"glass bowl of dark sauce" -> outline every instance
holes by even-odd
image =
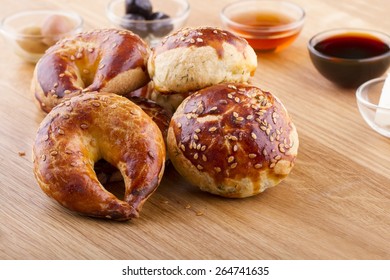
[[[380,76],[386,72],[390,65],[390,38],[387,34],[372,30],[345,28],[343,29],[335,29],[322,32],[312,37],[308,43],[308,48],[311,59],[316,69],[327,79],[342,87],[351,88],[355,88],[369,80]]]

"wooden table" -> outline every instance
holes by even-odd
[[[37,185],[32,172],[31,149],[36,130],[43,116],[35,105],[29,88],[34,66],[23,62],[9,50],[5,49],[5,43],[1,40],[0,65],[0,259],[390,259],[390,140],[376,133],[365,124],[357,109],[354,90],[341,89],[324,79],[311,64],[306,47],[308,39],[317,32],[334,27],[357,27],[370,28],[385,32],[390,30],[389,14],[390,2],[386,0],[356,0],[346,1],[294,0],[305,8],[307,15],[304,30],[292,46],[278,54],[258,54],[259,65],[253,82],[278,96],[290,112],[298,129],[301,143],[297,162],[290,176],[279,185],[257,196],[245,199],[224,199],[200,191],[183,181],[171,165],[167,168],[164,180],[157,191],[146,203],[139,219],[123,223],[89,218],[71,213],[46,196]],[[47,2],[2,0],[1,16],[20,9],[49,5],[75,10],[85,18],[85,29],[110,27],[105,15],[106,0],[58,1]],[[219,12],[228,0],[199,1],[190,0],[192,7],[187,26],[205,25],[220,26]]]

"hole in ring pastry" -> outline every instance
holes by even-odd
[[[130,31],[110,29],[99,29],[91,31],[80,33],[72,37],[61,40],[47,50],[36,65],[31,86],[31,90],[42,110],[48,112],[65,97],[70,97],[81,92],[94,91],[110,92],[118,94],[124,94],[146,85],[150,79],[147,72],[147,61],[151,50],[142,39]]]
[[[158,127],[142,109],[124,97],[110,93],[94,93],[82,94],[63,101],[46,116],[39,127],[33,148],[34,174],[41,189],[49,196],[53,198],[66,208],[90,216],[120,220],[127,220],[138,216],[142,206],[149,196],[155,191],[161,180],[164,171],[166,154],[164,140]],[[119,169],[124,179],[125,193],[123,201],[107,191],[99,182],[94,169],[94,163],[102,158]]]

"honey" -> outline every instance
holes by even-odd
[[[295,28],[290,26],[295,20],[287,15],[275,12],[249,11],[248,12],[232,15],[230,19],[238,24],[230,26],[231,30],[240,36],[244,37],[253,48],[258,51],[267,51],[274,52],[282,50],[293,42],[299,34],[301,28]]]

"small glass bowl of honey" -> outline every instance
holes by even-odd
[[[224,7],[220,15],[224,28],[241,37],[245,38],[255,51],[260,52],[278,52],[292,44],[301,32],[304,23],[305,15],[305,11],[299,6],[291,2],[274,0],[244,0],[231,3]]]

